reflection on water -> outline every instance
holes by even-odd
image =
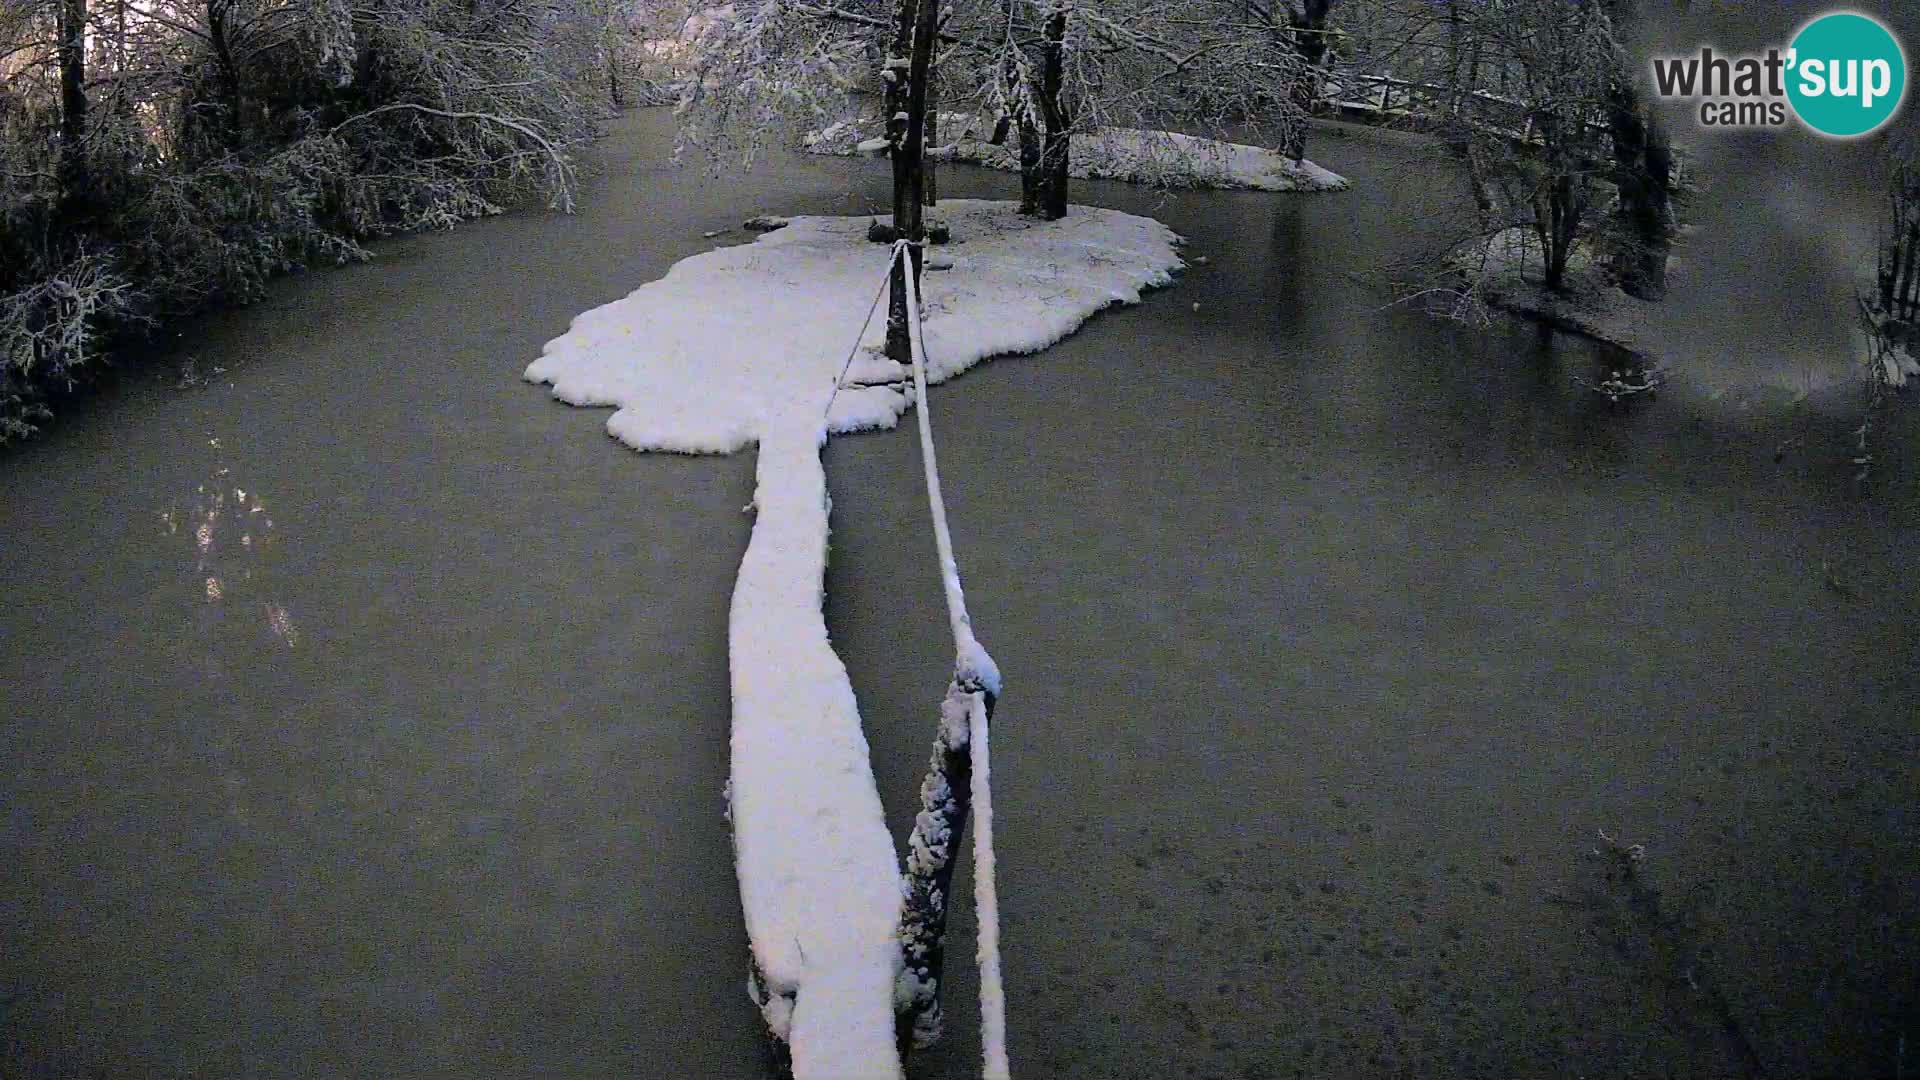
[[[217,456],[207,477],[198,485],[190,507],[171,506],[159,513],[160,526],[167,537],[179,537],[183,531],[190,541],[192,596],[201,610],[196,616],[196,627],[206,636],[225,625],[260,625],[252,621],[259,617],[273,638],[290,648],[297,644],[300,636],[289,605],[272,594],[272,554],[280,541],[261,492],[243,485],[233,474],[233,469]],[[220,438],[208,437],[207,446],[217,452],[223,449]]]

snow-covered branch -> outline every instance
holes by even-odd
[[[351,117],[335,126],[334,133],[383,114],[406,111],[458,121],[465,121],[494,126],[515,133],[538,147],[545,159],[552,182],[552,206],[571,213],[576,185],[575,169],[570,157],[550,136],[542,132],[535,121],[490,113],[441,109],[410,102],[397,102],[383,105]],[[475,163],[497,161],[499,153],[476,145],[461,155]]]

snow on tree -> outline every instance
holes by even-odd
[[[309,12],[304,22],[304,33],[316,70],[336,88],[342,88],[352,83],[357,52],[357,40],[350,0],[310,0]]]
[[[1475,321],[1483,317],[1483,298],[1524,278],[1553,293],[1567,288],[1570,268],[1588,265],[1612,170],[1608,122],[1622,55],[1606,10],[1587,0],[1489,0],[1485,3],[1435,5],[1422,0],[1373,0],[1344,78],[1353,83],[1349,98],[1366,85],[1381,86],[1383,120],[1412,124],[1441,135],[1440,147],[1464,167],[1472,197],[1471,210],[1439,226],[1438,249],[1420,252],[1386,271],[1395,289],[1414,297],[1441,301],[1444,312]],[[1412,79],[1391,75],[1396,68],[1412,73]]]
[[[1665,295],[1667,258],[1671,247],[1674,221],[1671,203],[1675,169],[1674,153],[1667,132],[1641,86],[1645,65],[1634,62],[1625,35],[1642,17],[1643,0],[1604,0],[1603,7],[1613,28],[1616,44],[1607,97],[1608,136],[1613,154],[1612,180],[1617,195],[1609,239],[1614,279],[1623,292],[1642,299],[1657,300]]]
[[[1095,5],[1062,0],[958,0],[941,8],[933,69],[938,72],[941,108],[983,114],[994,121],[993,143],[1016,141],[1027,210],[1040,218],[1065,214],[1073,137],[1115,127],[1163,134],[1174,127],[1213,133],[1234,130],[1299,151],[1313,53],[1298,44],[1306,30],[1251,9],[1248,0],[1119,0]],[[770,143],[794,139],[804,130],[827,128],[865,100],[882,100],[882,121],[901,122],[910,66],[905,28],[918,5],[909,2],[763,0],[702,9],[708,25],[693,50],[695,61],[681,110],[685,144],[747,160]],[[1173,182],[1190,169],[1197,143],[1164,135],[1143,145],[1141,154]],[[901,143],[900,132],[891,130],[867,148],[890,151]]]
[[[1194,151],[1206,145],[1174,136],[1175,127],[1211,134],[1229,132],[1298,149],[1306,115],[1299,89],[1309,70],[1290,33],[1275,34],[1242,0],[1124,0],[1099,4],[1072,3],[1068,0],[1003,0],[996,4],[962,8],[948,27],[960,45],[949,51],[961,63],[971,62],[970,94],[949,93],[948,100],[965,100],[998,119],[996,136],[1019,138],[1024,198],[1030,212],[1047,219],[1066,213],[1073,137],[1115,128],[1149,134],[1139,147],[1145,174],[1175,186],[1195,168]]]
[[[1674,172],[1671,146],[1638,85],[1636,66],[1622,40],[1622,27],[1640,16],[1638,0],[1445,1],[1361,0],[1356,8],[1349,96],[1358,98],[1362,86],[1381,86],[1389,115],[1441,135],[1446,148],[1468,168],[1476,211],[1453,242],[1474,253],[1462,310],[1474,308],[1478,286],[1521,261],[1536,265],[1541,284],[1553,291],[1565,286],[1570,263],[1581,258],[1605,267],[1613,283],[1636,298],[1657,299],[1664,291],[1665,266],[1673,225],[1670,203]]]
[[[732,4],[696,6],[686,21],[692,40],[686,59],[688,71],[676,112],[680,127],[680,153],[695,149],[722,163],[734,159],[749,167],[769,145],[790,145],[807,129],[837,119],[847,100],[871,76],[880,56],[880,35],[890,30],[891,5],[868,0],[844,0],[829,7],[782,0],[741,0]]]
[[[629,20],[623,0],[87,0],[0,0],[0,355],[0,441],[27,433],[47,390],[75,378],[102,358],[104,345],[134,328],[210,304],[256,299],[272,274],[360,256],[360,239],[396,230],[446,226],[535,197],[567,209],[576,184],[571,150],[593,134],[610,101],[608,42]]]
[[[1860,434],[1862,456],[1874,418],[1874,411],[1887,390],[1901,388],[1920,375],[1920,291],[1920,127],[1910,117],[1890,132],[1883,149],[1885,212],[1876,242],[1874,288],[1860,298],[1859,306],[1868,346],[1865,368],[1869,405]]]

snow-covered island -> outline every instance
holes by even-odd
[[[1570,253],[1563,281],[1559,289],[1547,289],[1541,242],[1529,227],[1510,227],[1462,247],[1450,258],[1451,268],[1459,277],[1463,297],[1603,341],[1638,355],[1652,356],[1666,352],[1647,339],[1647,316],[1654,304],[1622,294],[1586,244],[1577,244]],[[1680,259],[1672,259],[1668,271],[1676,283],[1685,277]]]
[[[829,434],[893,426],[912,403],[905,368],[880,354],[885,312],[855,341],[885,275],[891,249],[867,241],[867,217],[799,217],[747,244],[720,248],[680,262],[663,278],[579,317],[524,372],[575,406],[614,406],[607,431],[636,450],[724,454],[758,444],[756,520],[731,607],[732,763],[728,794],[743,908],[754,957],[753,993],[772,1032],[790,1044],[796,1077],[900,1076],[894,1040],[902,885],[896,846],[886,829],[851,683],[828,638],[822,610],[831,503],[819,452]],[[1174,232],[1152,219],[1084,206],[1050,223],[1022,218],[1008,202],[950,201],[938,206],[956,241],[941,250],[944,270],[923,277],[928,378],[941,382],[994,355],[1036,352],[1070,334],[1095,312],[1167,284],[1181,264]]]

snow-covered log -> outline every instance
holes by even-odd
[[[900,933],[904,962],[897,1003],[910,1030],[913,1046],[924,1048],[933,1045],[942,1035],[943,1017],[939,994],[944,977],[945,935],[951,882],[971,803],[971,767],[968,742],[968,713],[975,688],[963,687],[957,680],[950,683],[940,708],[940,719],[926,775],[919,790],[921,806],[907,845],[905,875],[905,896]]]

